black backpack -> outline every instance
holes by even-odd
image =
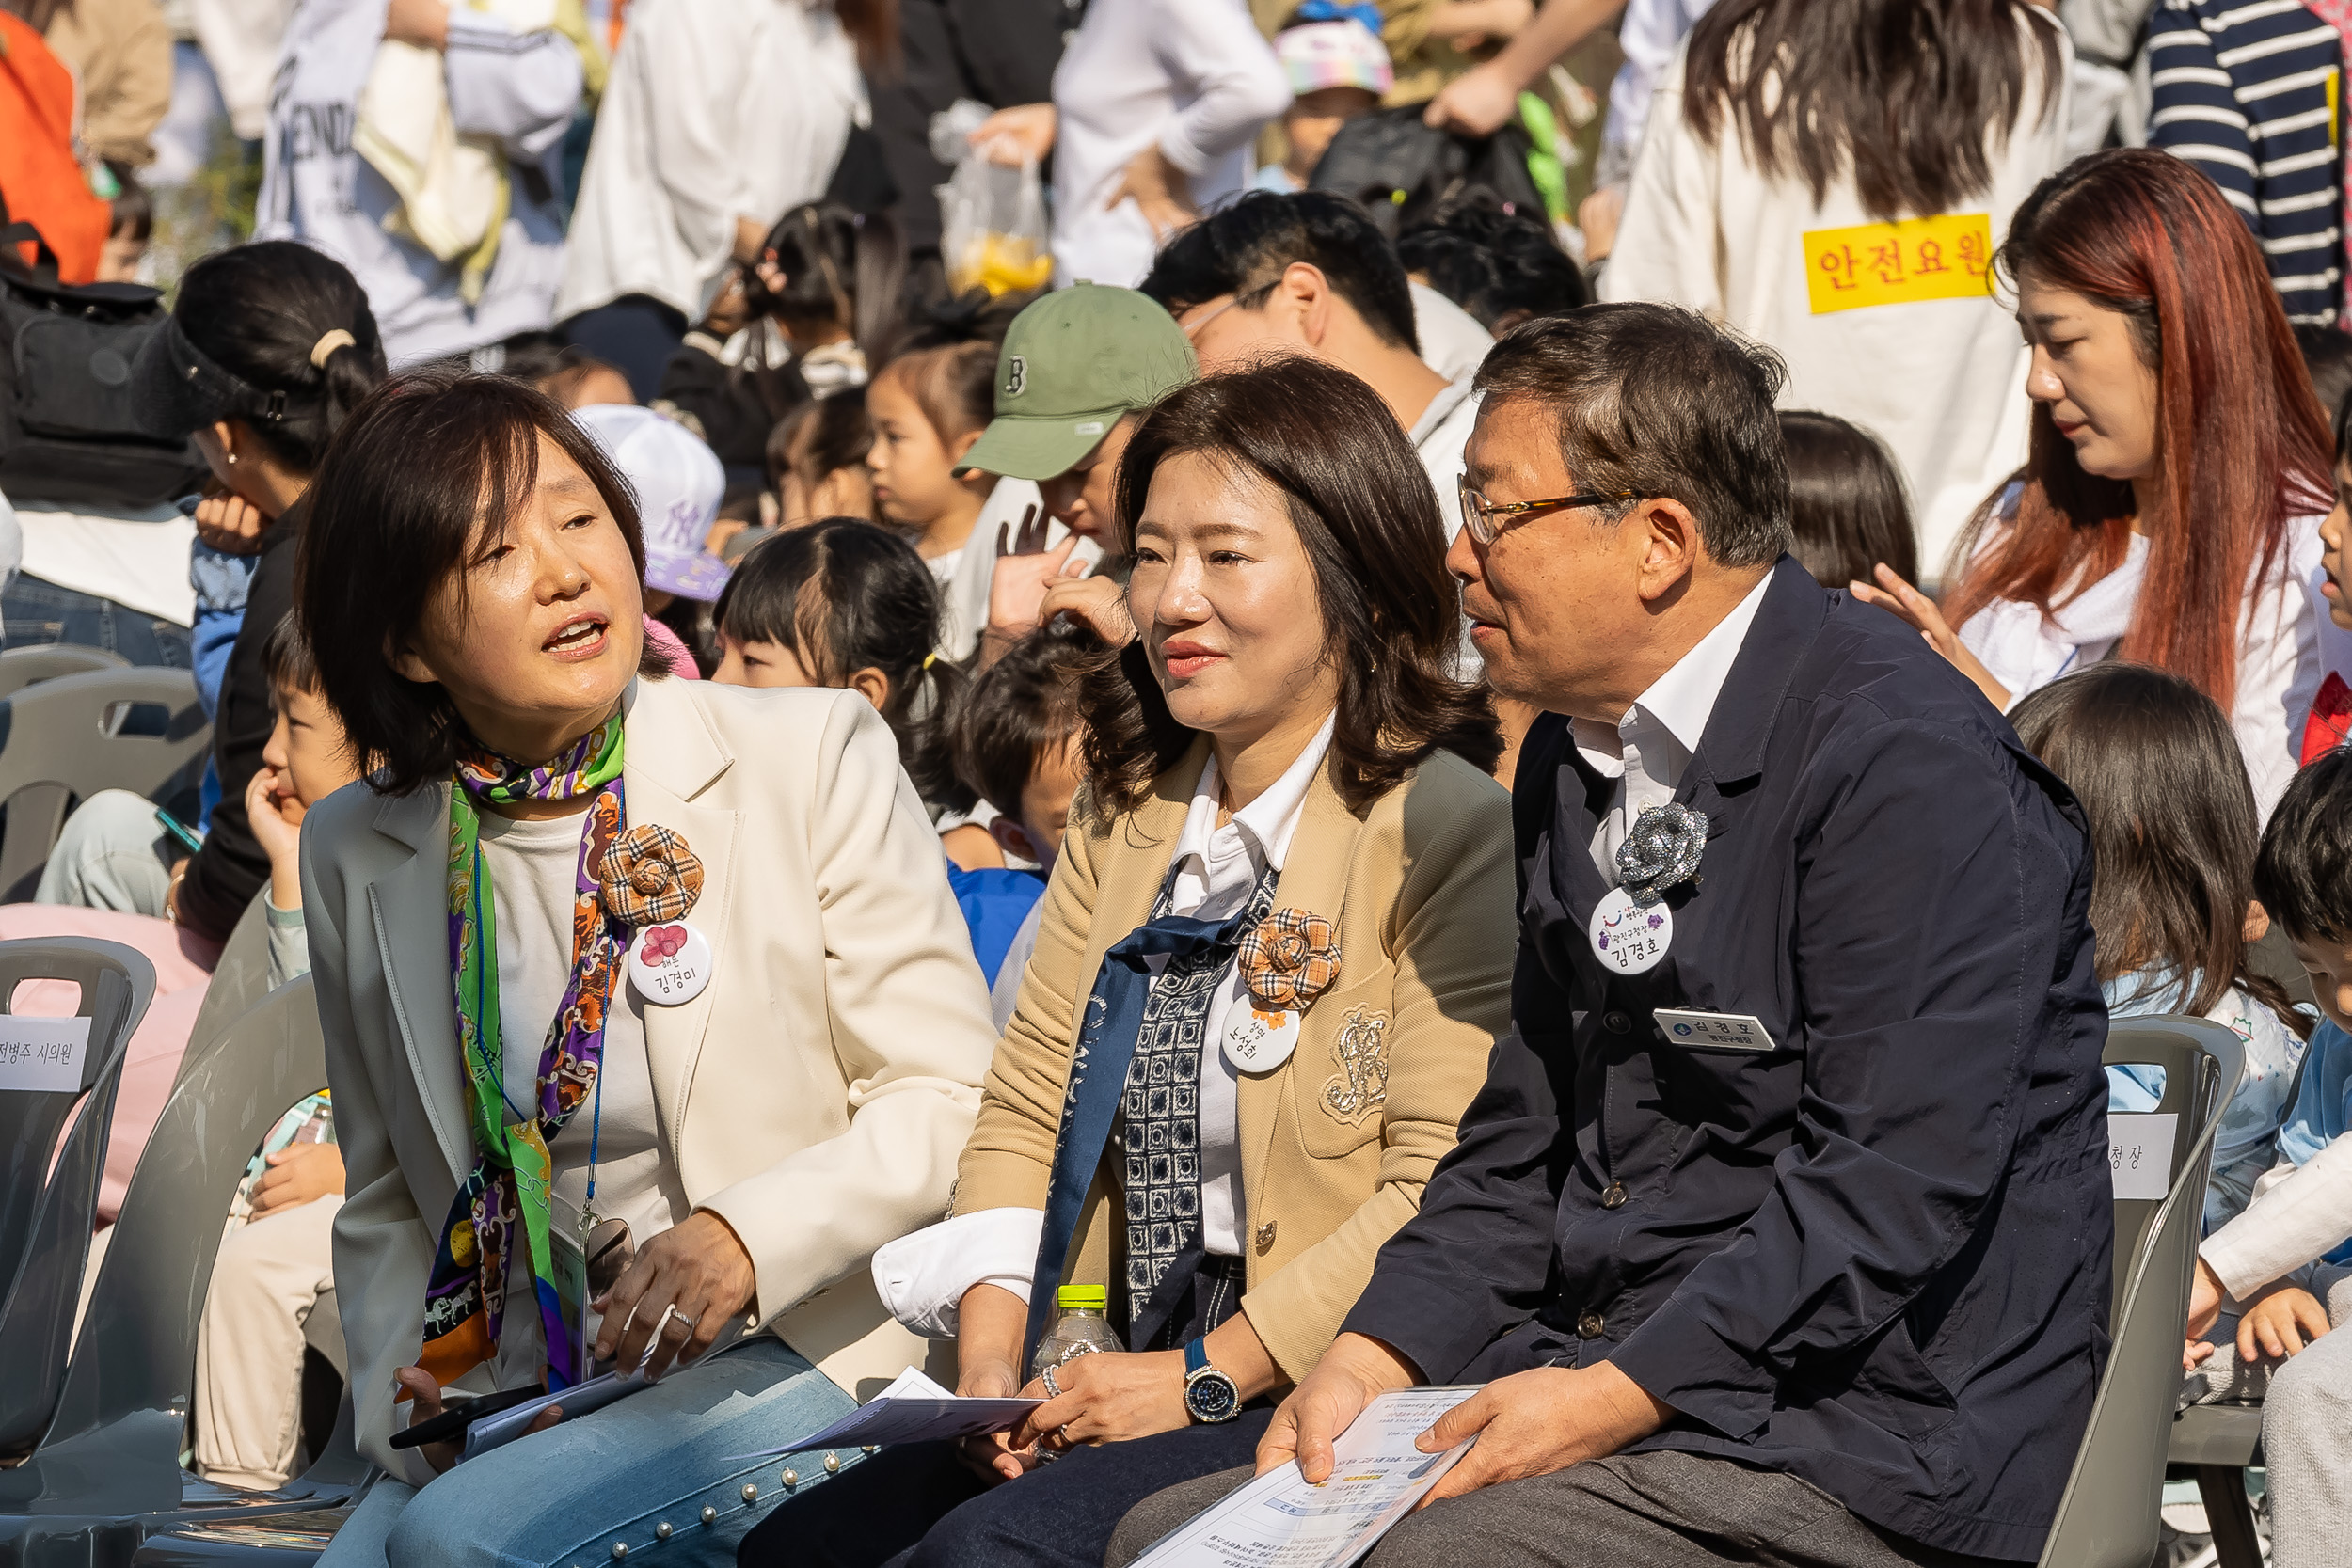
[[[1529,213],[1541,221],[1546,212],[1543,198],[1526,168],[1532,143],[1518,123],[1507,124],[1488,138],[1470,138],[1423,125],[1424,103],[1377,110],[1343,124],[1311,174],[1310,188],[1342,194],[1359,202],[1390,239],[1439,204],[1474,191],[1485,191],[1506,210]]]
[[[159,290],[123,283],[64,284],[58,281],[55,258],[28,223],[0,227],[0,492],[14,500],[144,508],[195,491],[206,468],[186,435],[163,436],[142,428],[129,397],[131,372],[145,341],[167,319]],[[26,268],[16,241],[38,244],[39,264]]]

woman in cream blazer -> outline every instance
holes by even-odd
[[[1123,458],[1118,489],[1136,558],[1126,603],[1142,637],[1086,677],[1085,781],[1048,892],[1038,941],[960,1165],[954,1217],[879,1252],[873,1274],[902,1323],[958,1338],[961,1393],[1045,1399],[1021,1430],[998,1438],[886,1449],[841,1483],[789,1504],[744,1541],[745,1568],[810,1563],[992,1563],[1020,1550],[1057,1563],[1096,1562],[1125,1508],[1158,1486],[1248,1460],[1275,1393],[1312,1368],[1446,1150],[1506,1021],[1516,924],[1508,797],[1487,775],[1500,741],[1484,695],[1451,676],[1457,626],[1433,497],[1409,446],[1369,388],[1318,362],[1295,358],[1175,390],[1143,419]],[[1100,1305],[1124,1348],[1056,1364],[1038,1348],[1067,1286]]]
[[[327,696],[380,772],[322,802],[304,825],[305,903],[348,1190],[333,1245],[361,1449],[389,1472],[330,1546],[330,1565],[608,1561],[632,1551],[722,1563],[762,1510],[841,1463],[821,1453],[752,1465],[733,1457],[787,1444],[828,1425],[923,1352],[879,1307],[866,1269],[874,1247],[944,1212],[992,1042],[986,996],[930,832],[882,722],[856,692],[726,689],[642,673],[639,531],[628,487],[557,405],[509,382],[429,375],[399,378],[356,416],[319,478],[300,594]],[[582,1411],[453,1469],[453,1444],[394,1449],[394,1431],[439,1413],[443,1389],[561,1386],[644,1359],[661,1383],[600,1410]],[[578,1275],[565,1270],[625,1226],[628,1240]]]

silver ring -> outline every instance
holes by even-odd
[[[671,1319],[683,1324],[689,1337],[695,1331],[696,1323],[694,1319],[672,1306],[666,1309],[662,1326],[664,1331]]]
[[[1056,1368],[1049,1365],[1041,1369],[1041,1378],[1052,1398],[1057,1399],[1063,1396],[1056,1376]]]

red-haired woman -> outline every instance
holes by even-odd
[[[2027,467],[1979,510],[1962,544],[1943,610],[1882,564],[1878,589],[1857,583],[1854,592],[1908,618],[2001,708],[2074,669],[2114,656],[2156,665],[2187,678],[2229,712],[2265,817],[2297,767],[2296,739],[2319,681],[2318,618],[2290,559],[2317,552],[2309,542],[2333,499],[2328,430],[2255,243],[2217,189],[2192,166],[2152,150],[2118,150],[2090,155],[2042,183],[2018,212],[1998,261],[2018,293],[2017,318],[2033,353],[2026,391],[2035,404]]]

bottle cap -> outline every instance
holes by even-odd
[[[1062,1309],[1090,1309],[1103,1310],[1107,1308],[1107,1287],[1104,1285],[1063,1285],[1057,1290],[1057,1306]]]

